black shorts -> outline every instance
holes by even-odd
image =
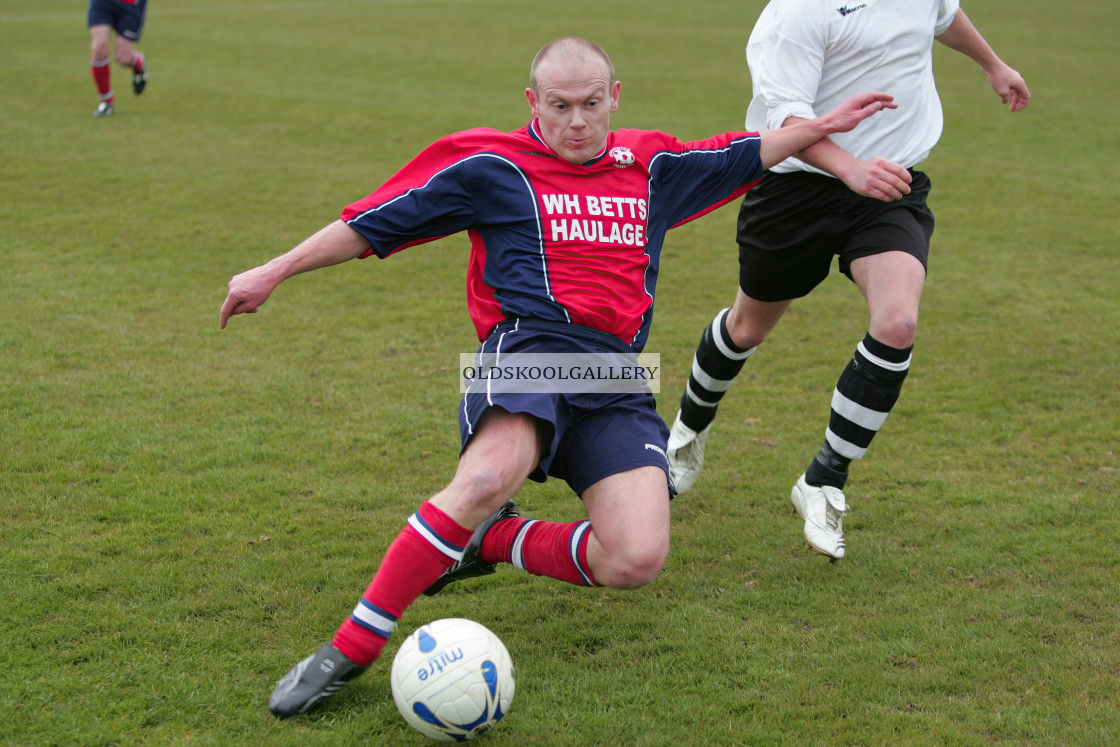
[[[929,247],[935,221],[927,202],[931,182],[925,173],[912,170],[911,192],[895,202],[885,202],[854,193],[839,179],[809,172],[769,173],[743,198],[738,221],[740,287],[748,297],[765,302],[785,301],[805,296],[829,275],[833,256],[839,256],[839,269],[851,279],[850,263],[858,258],[895,250],[912,254],[927,268]]]
[[[87,25],[91,27],[97,25],[107,25],[112,26],[118,35],[135,42],[140,39],[144,23],[146,6],[146,0],[138,0],[133,4],[121,2],[117,0],[91,0],[88,11]]]

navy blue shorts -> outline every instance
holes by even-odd
[[[467,391],[458,410],[462,448],[466,447],[484,412],[493,405],[512,413],[526,413],[545,423],[552,434],[548,445],[530,479],[542,483],[550,476],[565,480],[578,495],[605,477],[644,466],[656,466],[668,473],[666,453],[669,430],[656,411],[656,402],[652,393],[517,393],[485,391],[474,393]],[[615,337],[578,325],[529,320],[500,323],[481,347],[480,352],[572,354],[617,354],[634,353],[630,347]]]
[[[885,202],[852,192],[840,179],[809,172],[769,173],[743,198],[738,224],[740,287],[747,296],[767,303],[804,297],[828,276],[834,255],[839,257],[839,270],[851,279],[850,263],[858,258],[895,250],[912,254],[927,268],[929,248],[935,219],[926,202],[931,186],[927,174],[912,170],[911,192],[897,201]]]
[[[108,25],[113,27],[117,34],[134,42],[139,40],[145,20],[146,0],[138,0],[134,5],[116,0],[90,0],[88,15],[88,26],[103,25]]]

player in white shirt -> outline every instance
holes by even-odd
[[[754,93],[746,115],[747,130],[784,127],[823,113],[855,90],[881,90],[892,94],[900,106],[853,132],[825,139],[778,165],[745,197],[739,218],[740,286],[733,306],[720,312],[704,330],[669,441],[670,470],[678,495],[692,488],[701,470],[705,445],[719,402],[745,363],[796,298],[803,297],[827,277],[835,255],[841,271],[857,284],[868,303],[869,329],[837,381],[823,445],[793,488],[791,499],[805,521],[804,534],[811,549],[837,560],[845,555],[842,519],[847,506],[843,491],[850,462],[862,457],[892,408],[909,369],[934,218],[926,202],[930,187],[929,177],[913,168],[925,159],[942,134],[943,115],[933,73],[932,47],[934,39],[976,61],[1002,102],[1013,112],[1026,108],[1031,95],[1022,76],[997,56],[954,0],[771,0],[760,16],[746,46]]]

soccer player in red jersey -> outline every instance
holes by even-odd
[[[426,149],[369,196],[345,208],[341,217],[290,251],[231,279],[218,321],[223,329],[232,315],[255,312],[283,279],[372,254],[384,258],[402,249],[465,230],[469,234],[468,309],[483,344],[479,355],[545,354],[613,356],[641,351],[648,335],[662,244],[667,231],[742,195],[773,165],[831,134],[850,130],[866,117],[895,104],[889,95],[871,93],[854,96],[822,117],[762,134],[738,132],[687,143],[656,130],[610,130],[610,115],[618,109],[621,86],[605,51],[583,38],[565,37],[546,44],[533,61],[526,97],[533,120],[514,133],[480,128],[448,135]],[[280,718],[303,713],[325,701],[377,659],[408,604],[454,580],[490,573],[499,562],[576,585],[632,589],[647,584],[659,574],[669,549],[668,431],[649,392],[509,392],[488,382],[468,388],[459,411],[462,448],[457,470],[446,487],[421,505],[388,549],[370,585],[329,643],[296,665],[278,682],[269,703]],[[564,479],[581,498],[588,519],[567,524],[521,518],[511,499],[527,479],[542,481],[548,476]]]
[[[146,85],[148,74],[145,55],[134,47],[139,41],[145,18],[147,0],[90,0],[88,12],[88,25],[91,37],[91,70],[99,96],[99,104],[94,113],[95,118],[113,115],[115,100],[111,85],[109,64],[111,53],[117,63],[131,69],[134,94],[138,95],[142,93]]]

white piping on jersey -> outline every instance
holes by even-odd
[[[377,212],[414,192],[425,189],[438,177],[451,170],[476,158],[492,158],[511,166],[521,178],[526,187],[533,208],[534,220],[538,229],[538,245],[541,262],[541,271],[545,292],[551,302],[557,305],[563,312],[567,321],[572,322],[567,309],[557,302],[551,290],[545,246],[543,223],[539,211],[538,201],[530,181],[523,170],[514,162],[502,156],[491,153],[481,153],[463,158],[433,174],[423,186],[410,189],[391,199],[367,210],[346,221],[347,225],[362,218],[372,212]]]

